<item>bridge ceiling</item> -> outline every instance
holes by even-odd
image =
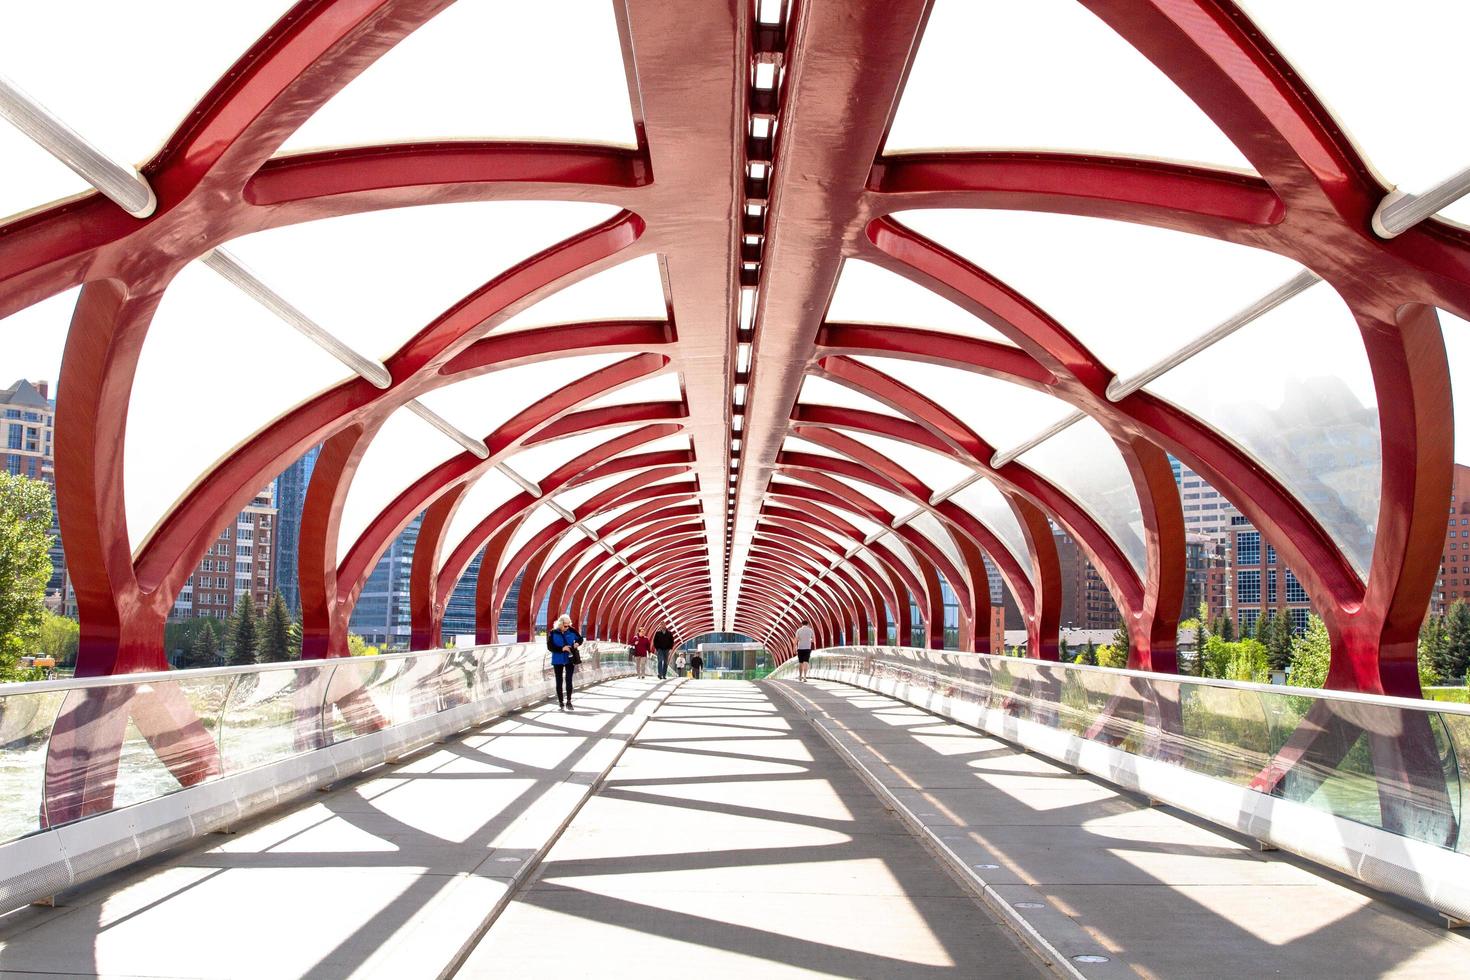
[[[415,642],[436,641],[449,593],[480,554],[479,613],[497,609],[514,578],[606,633],[667,619],[684,632],[738,630],[784,648],[801,619],[814,620],[824,639],[935,643],[945,584],[961,606],[961,645],[984,650],[993,576],[1016,597],[1038,656],[1054,651],[1059,582],[1052,528],[1066,529],[1097,568],[1131,627],[1133,665],[1169,670],[1183,586],[1183,524],[1170,456],[1200,472],[1267,534],[1306,588],[1335,638],[1334,685],[1403,691],[1410,684],[1412,635],[1434,585],[1455,442],[1453,383],[1469,384],[1470,206],[1453,177],[1470,163],[1470,129],[1456,127],[1459,53],[1470,12],[1435,0],[1405,0],[1389,24],[1320,0],[1040,0],[1019,5],[951,0],[736,0],[711,4],[594,0],[249,0],[202,17],[192,4],[55,1],[0,13],[0,160],[0,338],[12,375],[55,379],[57,508],[83,626],[83,674],[160,667],[162,623],[199,560],[257,490],[312,446],[321,446],[298,553],[307,653],[339,655],[356,596],[394,537],[422,514],[413,578]]]

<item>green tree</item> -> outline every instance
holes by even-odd
[[[1291,661],[1295,635],[1289,615],[1284,612],[1279,612],[1272,617],[1267,632],[1266,646],[1271,670],[1287,670]]]
[[[9,679],[15,674],[19,657],[34,651],[43,621],[45,588],[53,571],[49,553],[51,542],[52,500],[49,486],[44,482],[10,474],[0,474],[0,680]]]
[[[1300,687],[1320,688],[1325,684],[1331,659],[1330,637],[1323,621],[1320,617],[1314,615],[1309,618],[1307,630],[1294,641],[1287,684]]]
[[[1233,656],[1235,644],[1227,641],[1218,634],[1210,637],[1201,653],[1202,665],[1202,676],[1217,678],[1225,677],[1228,666]]]
[[[1222,641],[1227,643],[1235,641],[1235,629],[1233,620],[1228,612],[1221,614],[1218,626],[1213,632]]]
[[[1253,639],[1230,644],[1233,648],[1231,657],[1226,667],[1224,675],[1226,679],[1264,683],[1270,680],[1270,666],[1268,649],[1262,642]]]
[[[1446,641],[1442,664],[1438,672],[1446,682],[1466,677],[1467,664],[1470,664],[1470,606],[1463,600],[1458,600],[1450,606],[1446,618]]]
[[[1120,617],[1119,621],[1109,645],[1116,651],[1122,651],[1126,662],[1127,653],[1131,647],[1131,643],[1128,626],[1126,620]]]
[[[268,663],[285,662],[291,658],[290,628],[292,624],[281,595],[275,594],[265,612],[259,640],[258,661]]]
[[[256,651],[258,643],[258,631],[253,602],[248,591],[238,597],[235,609],[232,638],[228,662],[231,666],[256,664]]]
[[[202,625],[191,634],[185,634],[184,644],[176,665],[181,669],[206,668],[219,666],[220,656],[217,638],[212,619],[198,620]]]
[[[76,620],[52,613],[48,610],[43,612],[42,620],[36,646],[40,652],[54,658],[58,665],[73,666],[77,655],[79,640],[79,625]]]
[[[1269,622],[1263,609],[1260,615],[1256,618],[1250,639],[1251,638],[1265,646],[1269,640]],[[1242,632],[1240,639],[1243,640],[1247,638]]]
[[[1121,648],[1112,643],[1096,648],[1095,655],[1097,665],[1106,667],[1123,668],[1127,666],[1128,652],[1127,647]]]
[[[290,654],[289,659],[300,660],[302,656],[303,633],[301,622],[293,620],[290,624],[288,632],[289,638],[289,648]]]
[[[1444,616],[1429,616],[1421,627],[1419,638],[1419,658],[1421,663],[1427,660],[1434,671],[1436,684],[1444,675],[1448,645],[1448,636]]]
[[[1084,649],[1078,662],[1083,664],[1095,666],[1098,664],[1097,651],[1099,650],[1093,640],[1089,639]]]
[[[375,656],[380,652],[378,647],[367,644],[364,638],[356,634],[349,634],[348,641],[349,655],[354,656]]]
[[[1065,637],[1061,637],[1059,641],[1058,655],[1059,661],[1064,663],[1073,662],[1073,656],[1070,651],[1069,645]]]

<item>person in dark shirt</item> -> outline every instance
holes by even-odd
[[[670,654],[675,643],[674,634],[665,626],[654,633],[653,644],[657,659],[658,676],[660,680],[667,678]]]

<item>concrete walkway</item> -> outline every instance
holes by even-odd
[[[399,979],[441,976],[473,944],[519,878],[529,875],[555,835],[586,798],[655,706],[677,685],[624,679],[579,692],[574,714],[539,706],[323,793],[315,803],[260,819],[233,836],[212,835],[184,853],[166,856],[62,896],[57,908],[28,908],[0,918],[0,977],[92,977],[260,978],[369,976]]]
[[[884,977],[1041,977],[1036,961],[950,877],[799,715],[761,686],[737,682],[686,682],[661,706],[550,852],[530,886],[517,895],[458,973],[461,978],[518,977],[763,978],[797,976]]]
[[[1334,980],[1392,976],[1427,978],[1470,976],[1470,937],[1445,930],[1427,910],[1409,906],[1281,853],[1260,853],[1251,842],[1147,801],[891,698],[835,682],[774,682],[843,753],[849,755],[934,846],[987,885],[992,896],[1037,930],[1070,963],[1075,954],[1107,956],[1106,964],[1072,963],[1086,977],[1237,978],[1249,976],[1324,977]]]

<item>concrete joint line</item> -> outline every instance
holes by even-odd
[[[562,782],[586,787],[580,797],[539,848],[510,875],[510,885],[490,909],[480,924],[456,950],[447,963],[434,975],[437,980],[446,980],[456,974],[473,951],[488,933],[505,909],[536,876],[544,860],[590,797],[597,793],[607,776],[617,764],[628,747],[637,739],[646,723],[654,713],[683,682],[680,678],[670,687],[656,687],[630,705],[626,717],[637,719],[635,726],[621,741],[621,745],[599,774],[589,779],[590,773],[581,774],[584,780],[575,779],[575,772]],[[403,973],[396,968],[392,969],[375,969],[368,975],[401,980]],[[613,737],[610,732],[608,736],[589,734],[589,738]],[[467,874],[457,877],[461,880],[468,878]]]
[[[798,711],[827,743],[870,788],[887,809],[897,814],[909,832],[932,852],[1004,924],[1010,928],[1041,963],[1062,977],[1087,980],[1087,975],[1080,971],[982,877],[936,834],[878,778],[822,719],[826,713],[811,700],[779,682],[771,684]]]

